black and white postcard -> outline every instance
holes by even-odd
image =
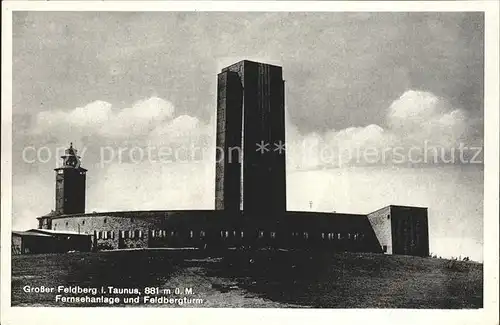
[[[6,2],[2,7],[2,213],[2,319],[7,325],[37,321],[60,323],[76,317],[80,323],[167,321],[176,323],[205,322],[334,322],[429,322],[497,324],[498,278],[492,274],[498,271],[498,5],[496,2],[374,3],[314,2],[247,3],[243,2],[109,3]]]

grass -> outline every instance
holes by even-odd
[[[225,264],[215,265],[218,269],[214,274],[231,278],[238,278],[247,290],[258,293],[274,300],[318,307],[355,308],[482,308],[482,287],[483,269],[482,264],[470,262],[446,260],[404,256],[389,255],[344,253],[338,254],[311,254],[307,252],[259,252],[258,254],[250,253],[246,256],[238,254],[225,258]],[[245,265],[245,258],[252,262]]]
[[[303,307],[326,308],[481,308],[483,292],[483,265],[473,262],[428,258],[374,254],[338,253],[314,253],[303,251],[226,251],[222,253],[213,253],[213,258],[207,258],[204,251],[166,251],[145,250],[135,251],[14,256],[12,263],[12,305],[29,305],[60,306],[54,302],[54,294],[28,294],[22,291],[23,285],[39,286],[76,285],[97,287],[110,285],[123,288],[155,286],[166,288],[181,286],[192,287],[197,297],[203,298],[205,302],[201,307]]]

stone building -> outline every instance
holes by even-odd
[[[206,249],[223,249],[233,247],[266,247],[336,251],[376,252],[381,253],[429,256],[428,220],[426,208],[392,205],[368,214],[350,214],[286,211],[285,150],[276,150],[285,142],[284,111],[284,84],[281,67],[248,61],[241,61],[222,70],[218,77],[217,120],[217,146],[224,149],[225,159],[216,159],[215,200],[215,210],[137,211],[85,213],[85,180],[86,170],[80,166],[80,159],[71,145],[63,157],[63,167],[56,169],[56,211],[38,218],[39,228],[65,232],[71,231],[89,237],[93,250],[168,247],[188,247]],[[257,151],[256,144],[267,144],[268,150]]]

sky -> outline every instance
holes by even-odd
[[[13,16],[13,229],[36,227],[36,218],[54,208],[54,171],[61,152],[71,141],[80,152],[87,175],[87,211],[170,209],[214,209],[216,76],[223,67],[243,59],[250,59],[282,66],[286,83],[287,205],[289,210],[367,213],[389,204],[425,206],[429,208],[431,252],[444,256],[467,256],[482,261],[483,234],[483,118],[484,18],[482,13],[327,13],[144,12],[15,12]],[[161,159],[160,148],[172,150],[166,159]]]

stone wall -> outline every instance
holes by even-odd
[[[14,235],[13,233],[12,238],[11,245],[11,249],[12,255],[16,255],[21,254],[23,253],[22,246],[22,237],[17,235]]]
[[[383,252],[387,254],[393,254],[393,247],[391,225],[391,207],[389,206],[368,214],[367,217],[374,232],[378,240],[380,246]]]
[[[88,215],[62,217],[53,220],[52,225],[52,230],[65,230],[74,231],[79,233],[91,235],[94,249],[108,249],[129,248],[148,247],[147,243],[148,237],[148,231],[151,229],[159,228],[161,224],[161,216],[151,218],[135,217],[132,215],[125,216],[117,215],[98,215],[86,214]],[[129,232],[135,232],[140,230],[143,235],[141,238],[134,236],[131,238],[125,238],[120,242],[120,235],[122,231]]]

